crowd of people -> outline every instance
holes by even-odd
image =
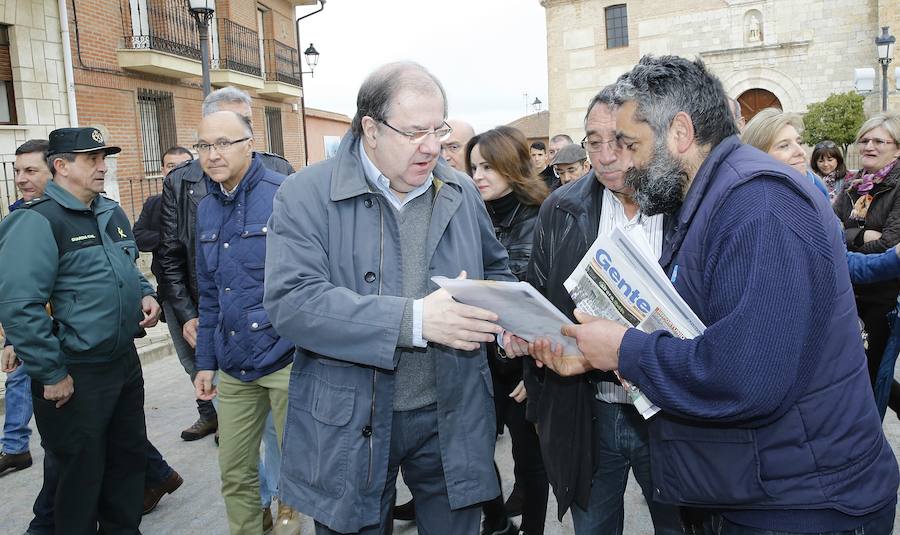
[[[552,489],[559,519],[570,511],[576,535],[626,534],[624,498],[630,473],[638,483],[657,534],[892,534],[900,472],[881,425],[887,408],[900,409],[900,384],[893,380],[900,342],[896,308],[900,284],[900,114],[873,114],[856,135],[860,170],[848,170],[842,148],[825,139],[807,157],[799,115],[766,109],[744,124],[740,108],[700,60],[648,56],[587,102],[581,144],[564,133],[531,144],[519,130],[504,125],[478,133],[464,120],[448,118],[448,98],[438,78],[411,61],[387,64],[370,73],[359,89],[356,114],[334,157],[296,172],[282,157],[255,150],[250,96],[236,88],[222,88],[205,97],[194,150],[173,146],[163,156],[163,194],[148,198],[133,231],[121,207],[102,195],[107,155],[119,152],[96,128],[61,128],[16,150],[16,184],[22,196],[0,228],[0,320],[6,332],[1,366],[8,374],[0,475],[31,467],[28,426],[33,412],[44,448],[44,481],[27,534],[138,534],[140,520],[185,482],[146,437],[143,378],[134,340],[163,318],[197,401],[198,418],[180,434],[186,442],[214,435],[229,533],[297,535],[307,515],[320,535],[391,533],[394,520],[410,520],[428,534],[542,535]],[[693,340],[642,331],[578,311],[564,283],[597,238],[618,229],[642,240],[707,330]],[[528,282],[572,321],[559,332],[527,341],[503,329],[496,311],[459,303],[431,280],[433,276]],[[494,449],[499,432],[510,434],[515,482],[505,501]],[[628,385],[635,383],[660,412],[645,420]],[[140,250],[152,253],[155,289],[136,266]],[[413,500],[396,504],[399,472]],[[581,354],[565,354],[561,337],[573,338]]]

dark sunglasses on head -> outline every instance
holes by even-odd
[[[836,148],[836,144],[832,141],[824,141],[815,145],[814,149],[816,150],[820,149],[831,148]]]

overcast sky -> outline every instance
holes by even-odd
[[[512,121],[526,114],[524,92],[531,103],[536,97],[547,104],[547,84],[545,10],[537,0],[328,0],[324,10],[300,22],[301,50],[305,50],[311,41],[321,55],[313,77],[304,76],[307,106],[354,116],[357,89],[367,74],[382,63],[406,59],[420,62],[443,82],[448,95],[450,117],[468,120],[478,132]],[[297,10],[301,15],[313,11],[312,7],[302,7]]]

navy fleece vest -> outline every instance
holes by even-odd
[[[835,299],[820,305],[833,309],[823,340],[811,342],[820,348],[817,365],[794,403],[768,420],[743,427],[706,426],[663,413],[650,420],[652,467],[657,499],[663,502],[734,509],[833,509],[851,515],[863,515],[880,509],[894,499],[898,483],[898,468],[875,408],[855,317],[856,309],[847,269],[837,269]],[[843,241],[829,205],[814,187],[786,171],[781,172],[768,156],[732,137],[717,145],[700,169],[682,208],[668,229],[660,262],[682,296],[702,320],[705,314],[703,272],[708,256],[707,248],[718,229],[711,228],[711,221],[733,188],[761,176],[784,178],[797,192],[799,202],[811,204],[821,219],[822,233],[817,237],[837,260],[845,257]],[[794,311],[778,311],[789,321]]]

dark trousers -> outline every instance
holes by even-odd
[[[874,386],[876,377],[890,334],[890,326],[887,315],[894,309],[896,302],[885,303],[867,301],[860,298],[857,302],[858,313],[864,324],[867,335],[867,344],[866,355],[871,384]]]
[[[381,500],[381,524],[365,527],[357,533],[368,535],[391,535],[393,524],[391,514],[396,494],[396,482],[398,471],[402,468],[404,481],[410,489],[414,500],[418,533],[425,535],[472,535],[478,533],[481,508],[475,505],[455,510],[451,509],[445,479],[438,435],[438,416],[436,406],[431,405],[424,408],[407,411],[397,411],[393,413],[390,450],[387,477]],[[315,522],[316,535],[340,535],[325,525]]]
[[[512,446],[515,480],[523,491],[522,523],[520,527],[527,535],[543,535],[549,491],[549,485],[541,454],[539,439],[534,426],[525,419],[525,402],[519,403],[508,396],[519,383],[494,380],[495,395],[494,400],[498,421],[498,431],[502,424],[509,430]],[[507,514],[504,505],[502,492],[499,497],[484,504],[485,519],[492,525],[504,525],[499,519]]]
[[[62,408],[55,408],[55,402],[44,400],[42,385],[32,382],[32,395],[36,420],[45,448],[58,461],[59,477],[54,499],[54,515],[55,531],[58,535],[93,535],[99,533],[106,535],[137,535],[141,518],[147,451],[146,431],[143,407],[144,397],[143,379],[137,354],[133,347],[128,353],[109,363],[69,365],[69,371],[74,383],[75,393]]]
[[[720,514],[710,511],[689,508],[685,508],[681,511],[685,535],[801,535],[800,533],[780,531],[774,531],[735,524],[726,519]],[[890,514],[882,514],[862,524],[856,529],[849,530],[821,532],[816,535],[891,535],[893,531],[894,515]]]
[[[33,535],[52,535],[54,531],[54,500],[59,478],[59,472],[58,463],[51,452],[45,449],[43,466],[44,470],[42,487],[34,502],[33,509],[34,517],[29,526],[29,532]],[[150,488],[159,485],[165,481],[173,471],[163,458],[160,452],[147,440],[148,451],[144,488]]]
[[[58,469],[58,463],[54,456],[45,447],[43,466],[44,471],[42,488],[35,500],[33,507],[34,518],[29,525],[28,532],[33,535],[52,535],[54,531],[54,497],[57,489],[59,476]]]

